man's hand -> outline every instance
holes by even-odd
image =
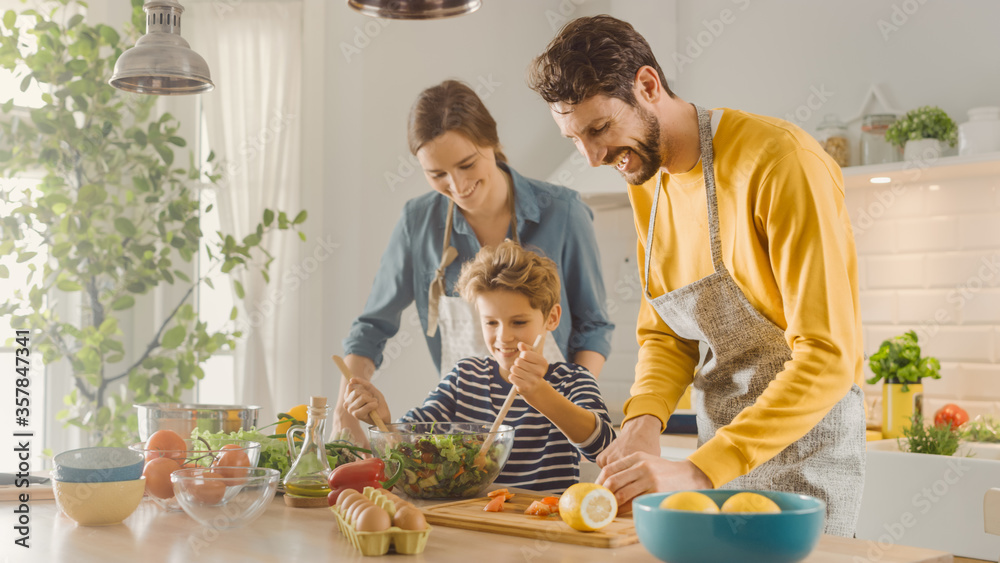
[[[605,465],[595,482],[613,491],[619,504],[627,508],[635,497],[647,493],[694,489],[714,489],[713,484],[699,468],[689,461],[671,461],[643,452],[637,452]]]
[[[347,387],[344,402],[345,409],[356,419],[374,425],[371,415],[374,411],[383,420],[392,420],[384,395],[369,381],[359,378],[352,378]]]
[[[622,459],[631,454],[638,452],[644,452],[659,458],[660,452],[659,438],[661,427],[660,420],[651,415],[644,415],[628,421],[624,424],[618,436],[597,458],[597,463],[602,468],[615,461]]]
[[[332,421],[331,438],[335,440],[341,438],[344,431],[350,434],[352,442],[362,447],[369,448],[369,442],[366,435],[357,419],[349,413],[344,403],[348,385],[346,378],[340,378],[340,383]],[[355,377],[370,380],[375,370],[374,364],[371,359],[353,354],[349,354],[343,359]]]

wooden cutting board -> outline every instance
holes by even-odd
[[[637,543],[638,539],[631,515],[617,517],[614,522],[596,532],[583,532],[572,529],[557,515],[545,517],[524,515],[531,502],[545,497],[536,494],[516,493],[514,497],[505,503],[503,512],[487,512],[483,510],[490,499],[483,497],[448,503],[422,508],[429,523],[471,530],[547,540],[557,542],[597,547],[614,548]]]

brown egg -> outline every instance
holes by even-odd
[[[358,516],[365,510],[374,505],[371,501],[366,498],[351,506],[347,514],[348,520],[351,524],[356,526]]]
[[[366,501],[364,497],[360,495],[356,496],[358,497],[351,498],[346,501],[339,509],[342,516],[347,520],[350,512],[353,507]]]
[[[356,517],[355,529],[359,532],[378,532],[386,530],[391,526],[391,521],[387,512],[383,509],[375,505],[370,505],[361,511]]]
[[[340,508],[351,498],[358,496],[364,496],[353,490],[349,490],[342,493],[338,498],[336,504],[337,507]]]
[[[411,505],[398,508],[394,518],[393,524],[404,530],[425,530],[427,526],[426,519],[421,511]]]

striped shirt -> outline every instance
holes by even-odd
[[[545,379],[553,388],[576,405],[594,413],[598,422],[596,430],[584,443],[574,444],[549,420],[519,397],[513,403],[503,422],[516,428],[511,455],[494,483],[539,491],[563,489],[579,481],[579,466],[581,453],[591,461],[614,439],[610,417],[595,379],[584,367],[570,363],[551,363]],[[474,422],[492,424],[512,386],[500,376],[498,363],[493,358],[467,358],[460,361],[428,396],[422,406],[414,408],[400,418],[398,422]]]

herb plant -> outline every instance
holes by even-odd
[[[949,424],[925,426],[921,413],[914,413],[909,428],[904,428],[903,434],[907,439],[906,446],[901,445],[901,449],[914,453],[950,456],[956,453],[959,445],[959,432]]]
[[[955,146],[957,138],[957,127],[954,121],[941,109],[935,106],[924,106],[908,112],[901,118],[892,124],[886,132],[885,137],[891,144],[902,147],[910,140],[935,139],[946,142],[951,146]]]
[[[919,383],[922,378],[940,379],[940,362],[934,357],[921,357],[921,351],[916,332],[911,330],[902,335],[883,341],[878,351],[870,356],[869,364],[874,376],[867,380],[867,384],[873,384],[883,379],[888,383],[903,383],[903,391],[908,391],[908,383]]]

